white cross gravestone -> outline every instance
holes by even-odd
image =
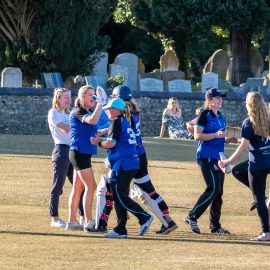
[[[190,93],[192,92],[191,81],[189,80],[179,80],[181,79],[177,80],[168,81],[168,88],[169,92],[185,92]]]
[[[119,54],[115,59],[114,64],[120,65],[128,67],[128,71],[127,86],[133,91],[137,91],[137,86],[138,68],[138,58],[136,55],[129,53],[121,53],[123,54]]]
[[[144,78],[146,79],[140,79],[140,91],[144,92],[145,91],[163,92],[163,81],[158,79],[148,78]]]
[[[102,53],[99,60],[95,65],[93,69],[93,72],[94,76],[107,77],[107,72],[108,58],[108,54],[109,53],[106,52]]]
[[[20,68],[18,68],[8,67],[4,69],[1,74],[1,87],[20,88],[22,88],[22,72]]]
[[[208,72],[202,75],[202,83],[201,81],[202,88],[202,92],[206,92],[206,89],[210,88],[214,88],[218,89],[218,74],[212,72]]]
[[[125,80],[123,84],[128,85],[127,83],[128,83],[129,70],[127,66],[120,65],[116,64],[111,64],[110,67],[110,75],[111,77],[115,77],[115,76],[120,74],[124,76]]]

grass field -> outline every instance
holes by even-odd
[[[127,227],[129,234],[129,239],[106,239],[101,235],[94,235],[83,232],[74,232],[49,227],[48,203],[52,176],[50,154],[53,147],[50,136],[24,136],[0,135],[0,167],[1,171],[0,184],[0,270],[5,269],[108,269],[112,270],[127,269],[153,269],[157,270],[170,269],[269,269],[270,244],[253,242],[249,240],[260,233],[260,224],[256,212],[249,212],[249,207],[252,200],[251,193],[230,175],[226,176],[222,220],[222,225],[232,232],[230,236],[211,235],[208,229],[209,224],[207,211],[198,222],[203,234],[199,235],[190,232],[183,222],[183,219],[191,208],[204,188],[202,177],[194,160],[195,146],[194,141],[187,141],[144,138],[148,154],[150,175],[156,188],[169,204],[172,216],[179,225],[179,229],[170,235],[164,236],[156,236],[155,231],[161,226],[155,218],[148,234],[143,237],[138,236],[139,227],[135,219],[132,215]],[[60,209],[61,217],[66,220],[68,211],[67,202],[71,187],[67,180],[61,200]],[[100,153],[94,160],[93,165],[97,182],[102,174],[106,172],[102,160],[105,153]],[[225,152],[228,156],[236,146],[228,146]],[[114,210],[110,222],[110,228],[115,224]]]

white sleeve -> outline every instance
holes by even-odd
[[[53,126],[55,126],[62,121],[62,120],[61,116],[59,112],[53,109],[52,108],[49,112],[48,117],[48,122]]]

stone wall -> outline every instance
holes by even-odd
[[[0,88],[0,133],[5,134],[49,134],[47,119],[47,113],[51,106],[51,102],[53,94],[53,89],[16,88]],[[181,104],[184,121],[187,121],[194,118],[195,110],[198,107],[203,106],[204,96],[202,93],[154,93],[141,92],[143,93],[134,93],[134,99],[140,109],[142,118],[142,136],[158,136],[160,131],[162,111],[166,108],[168,98],[173,96],[178,98]],[[242,121],[246,116],[246,112],[244,103],[244,99],[234,93],[230,93],[224,101],[222,112],[227,118],[228,125],[235,126],[241,126]],[[72,95],[74,99],[78,90],[72,90]],[[265,97],[268,102],[270,97]]]

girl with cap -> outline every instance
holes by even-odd
[[[249,152],[249,159],[248,176],[250,187],[256,202],[257,202],[257,210],[262,226],[263,233],[252,240],[261,241],[270,241],[269,215],[265,200],[266,181],[268,173],[270,175],[270,114],[263,98],[258,92],[248,92],[246,99],[246,105],[248,116],[243,122],[241,134],[242,139],[240,145],[232,155],[228,159],[221,162],[223,166],[236,160],[244,153],[248,150]]]
[[[136,149],[136,137],[130,125],[125,117],[126,107],[125,103],[121,98],[112,99],[112,100],[103,108],[112,122],[107,139],[99,137],[92,137],[91,140],[92,143],[99,146],[104,149],[108,150],[108,159],[110,163],[112,172],[110,179],[110,185],[112,189],[113,199],[115,203],[115,207],[118,223],[116,227],[111,231],[105,234],[104,236],[110,238],[127,238],[127,233],[126,225],[127,221],[127,211],[135,215],[138,219],[141,226],[140,231],[140,235],[144,235],[149,228],[153,219],[152,216],[147,213],[135,202],[129,197],[129,192],[130,182],[136,174],[139,168],[139,161]]]
[[[222,98],[226,96],[213,87],[212,89],[207,90],[205,96],[205,108],[199,115],[194,131],[194,139],[198,141],[197,152],[196,154],[197,158],[197,162],[200,167],[206,186],[205,190],[198,200],[193,208],[189,213],[189,214],[184,220],[188,227],[195,233],[201,233],[197,223],[197,221],[210,205],[210,229],[211,233],[229,234],[229,231],[223,228],[220,223],[223,190],[224,178],[224,172],[219,168],[218,163],[220,158],[219,153],[224,151],[224,143],[235,142],[236,138],[235,137],[225,138],[226,134],[226,121],[224,116],[219,111],[222,105]]]

